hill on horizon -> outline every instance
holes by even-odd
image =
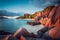
[[[25,14],[23,12],[19,13],[9,12],[4,10],[0,10],[0,16],[23,16]]]

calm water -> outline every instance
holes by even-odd
[[[14,33],[17,29],[22,27],[28,30],[28,32],[32,32],[36,34],[38,30],[39,30],[44,27],[42,26],[44,25],[40,25],[32,26],[27,24],[28,21],[34,21],[32,20],[28,20],[16,19],[0,19],[0,30],[5,30],[3,31]]]
[[[15,32],[18,28],[25,26],[23,25],[28,25],[27,22],[27,21],[31,21],[33,20],[29,20],[17,19],[0,19],[0,30],[8,31],[9,32],[13,32],[11,33]]]

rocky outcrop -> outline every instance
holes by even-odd
[[[35,19],[35,21],[39,20],[40,17],[46,17],[46,14],[48,17],[47,13],[48,14],[54,6],[48,6],[50,7],[46,7],[43,11],[39,11],[34,14],[36,15],[34,19]]]
[[[29,14],[27,13],[23,15],[25,16],[21,16],[18,18],[22,18],[31,19],[37,19],[38,16],[45,16],[48,12],[49,14],[50,10],[55,6],[48,6],[50,7],[46,7],[43,11],[38,11],[33,14]]]

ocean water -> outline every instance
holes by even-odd
[[[34,20],[29,20],[17,19],[0,19],[0,30],[4,30],[4,31],[13,33],[18,29],[22,27],[28,30],[30,31],[28,32],[32,32],[37,33],[35,32],[39,30],[38,29],[41,29],[42,25],[32,26],[27,24],[28,21],[32,21]],[[40,27],[41,28],[39,28],[39,27]]]

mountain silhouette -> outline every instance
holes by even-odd
[[[4,10],[0,10],[0,16],[22,16],[24,13],[23,12],[19,13],[15,13],[6,11]]]

